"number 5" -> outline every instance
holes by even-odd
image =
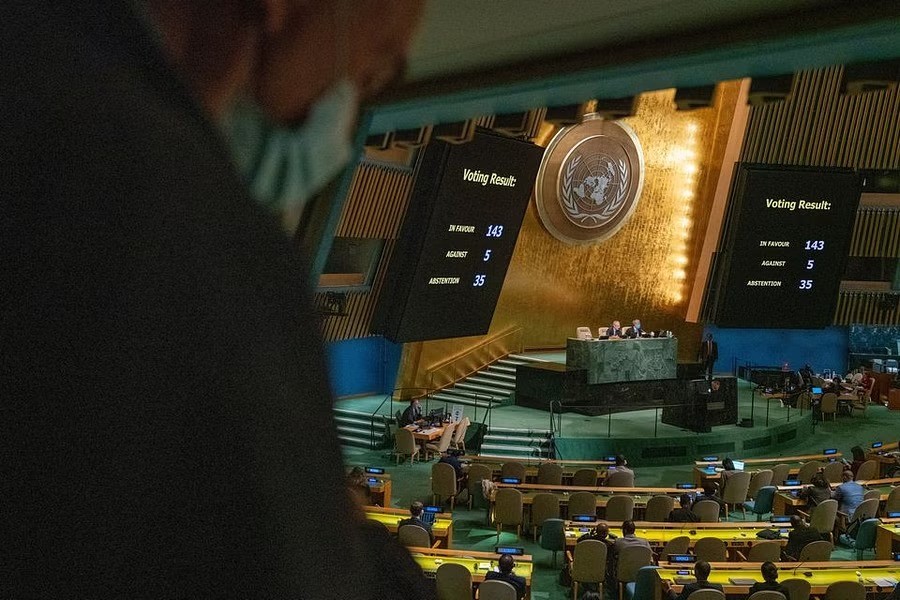
[[[484,254],[483,261],[487,262],[490,258],[492,250],[490,249],[486,249]]]

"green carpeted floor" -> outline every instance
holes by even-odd
[[[776,454],[784,456],[817,453],[826,447],[835,447],[849,456],[850,447],[860,444],[867,445],[876,440],[895,441],[900,437],[900,412],[892,412],[881,406],[871,406],[864,416],[840,417],[835,420],[820,423],[806,435],[787,445],[780,445]],[[345,448],[345,461],[347,465],[375,465],[387,467],[393,481],[392,506],[405,508],[413,500],[430,501],[430,477],[431,463],[423,463],[395,465],[387,451],[369,451]],[[558,585],[557,580],[559,570],[550,567],[551,554],[532,541],[529,533],[517,541],[514,530],[501,533],[499,543],[523,546],[534,558],[535,566],[532,597],[536,599],[562,599],[571,597],[571,589]],[[464,506],[454,509],[454,548],[491,551],[498,542],[495,529],[485,524],[485,508],[469,510]],[[685,464],[677,466],[657,467],[644,467],[636,469],[636,484],[645,486],[664,485],[691,480],[691,465]],[[833,561],[855,558],[855,552],[848,549],[838,548],[832,556]]]

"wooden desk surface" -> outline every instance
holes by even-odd
[[[700,538],[713,537],[723,540],[729,549],[748,548],[759,542],[767,541],[755,535],[763,529],[789,530],[790,524],[751,522],[739,523],[656,523],[638,522],[635,535],[648,540],[652,547],[661,547],[676,537],[688,536],[691,548]],[[592,524],[567,522],[565,529],[566,543],[567,547],[574,546],[578,538],[589,530]],[[609,523],[611,531],[617,536],[621,536],[620,525]],[[784,546],[787,542],[787,533],[775,541]]]
[[[417,425],[409,425],[403,428],[411,431],[415,439],[423,441],[431,441],[435,439],[440,438],[443,433],[445,428],[443,426],[439,427],[431,427],[420,430]]]
[[[370,520],[376,521],[385,525],[390,532],[396,534],[399,526],[399,521],[409,517],[409,510],[381,507],[366,506],[364,509],[365,517]],[[436,517],[432,528],[432,532],[435,539],[440,541],[446,549],[452,544],[452,535],[453,525],[451,513],[441,513]]]
[[[894,549],[900,542],[900,519],[884,519],[884,523],[879,524],[876,533],[876,558],[883,560],[889,560]]]
[[[472,462],[495,464],[501,464],[507,462],[518,462],[524,464],[526,467],[531,466],[537,467],[545,463],[554,463],[563,466],[583,467],[587,468],[594,467],[610,466],[616,464],[612,460],[557,460],[533,457],[524,458],[519,456],[489,455],[468,455],[464,458]]]
[[[829,455],[821,454],[815,454],[794,456],[778,457],[765,457],[741,459],[735,458],[731,460],[739,460],[747,464],[761,464],[772,463],[776,464],[789,463],[800,463],[815,460],[826,462],[830,459],[835,459],[843,457],[842,453],[838,453]],[[708,466],[710,465],[721,466],[722,460],[712,461],[704,461],[695,461],[695,466]]]
[[[453,563],[463,565],[472,573],[473,583],[479,583],[483,581],[487,572],[493,569],[499,559],[499,555],[493,553],[464,550],[452,550],[415,547],[409,547],[408,550],[413,558],[423,571],[434,574],[442,563]],[[530,592],[533,568],[532,555],[514,556],[516,564],[514,573],[525,578],[526,586]]]
[[[573,493],[583,491],[592,492],[598,494],[616,494],[639,495],[654,494],[667,495],[672,494],[679,495],[683,493],[697,493],[703,490],[696,488],[686,489],[662,487],[619,487],[552,485],[526,483],[514,484],[496,483],[497,488],[512,488],[521,490],[548,491],[558,491],[566,493]]]
[[[877,592],[879,587],[874,580],[879,578],[900,579],[900,563],[892,561],[831,561],[803,563],[801,567],[796,563],[776,563],[779,567],[779,581],[792,578],[807,579],[811,585],[811,593],[817,595],[824,594],[829,584],[839,581],[856,581],[861,578],[868,592]],[[711,563],[712,569],[709,580],[722,585],[726,595],[740,594],[747,595],[750,585],[738,585],[731,583],[730,578],[763,580],[759,570],[762,563]],[[690,566],[684,565],[676,567],[670,563],[664,563],[663,567],[656,571],[660,580],[674,581],[678,570]],[[682,586],[672,584],[675,590],[680,591]],[[859,578],[856,574],[857,570],[862,574]],[[881,592],[891,590],[882,588]]]

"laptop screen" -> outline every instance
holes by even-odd
[[[744,470],[745,464],[743,461],[735,460],[734,459],[733,463],[735,470],[742,471]]]
[[[812,387],[811,392],[812,394],[816,395],[820,395],[824,392],[823,391],[821,387]]]
[[[437,515],[442,512],[441,506],[427,505],[424,508],[420,518],[425,523],[431,525],[433,524]]]

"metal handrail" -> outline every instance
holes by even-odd
[[[441,385],[434,385],[436,374],[453,363],[464,360],[473,354],[484,351],[487,347],[511,336],[518,334],[519,338],[513,346],[513,352],[519,352],[524,349],[523,340],[524,329],[518,326],[499,333],[494,336],[484,340],[477,345],[462,353],[435,364],[426,369],[426,377],[432,388],[438,390],[452,385],[457,381],[477,372],[511,353],[505,350],[492,357],[486,362],[482,361],[476,368],[460,375],[455,375],[447,379],[453,380]]]

